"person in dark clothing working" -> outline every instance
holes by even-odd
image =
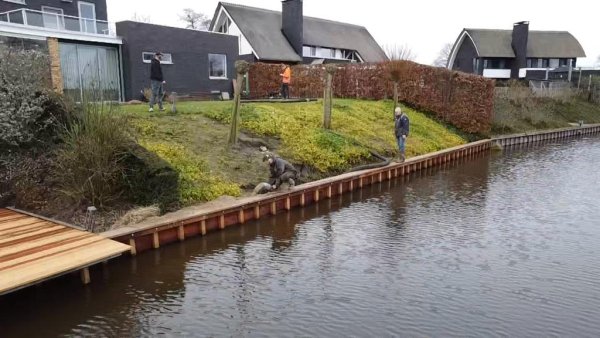
[[[268,161],[270,169],[269,183],[274,191],[279,187],[280,187],[282,183],[286,181],[289,183],[290,189],[295,186],[295,179],[297,179],[298,173],[297,169],[290,163],[282,159],[271,154],[268,154],[263,157],[263,161]]]
[[[400,107],[395,108],[395,137],[396,137],[400,153],[400,162],[404,162],[406,158],[405,153],[406,140],[409,135],[410,126],[410,122],[408,116],[404,113]]]
[[[151,62],[150,76],[151,84],[151,89],[152,93],[149,104],[150,105],[149,112],[154,112],[154,104],[158,103],[160,111],[164,111],[163,104],[164,89],[163,86],[166,82],[164,79],[161,66],[162,54],[163,53],[157,52]]]

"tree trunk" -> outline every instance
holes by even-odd
[[[393,86],[394,94],[393,92],[394,98],[394,110],[397,106],[398,108],[399,100],[399,87],[398,82],[394,82]]]
[[[331,129],[332,102],[332,84],[333,74],[328,72],[327,71],[327,75],[326,85],[324,93],[324,122],[323,127],[326,129]]]
[[[229,146],[237,144],[238,140],[240,125],[240,115],[241,97],[242,87],[244,79],[244,73],[238,73],[236,83],[234,90],[234,101],[232,113],[231,127],[228,142]]]

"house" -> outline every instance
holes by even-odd
[[[471,29],[464,29],[459,36],[451,52],[448,63],[448,69],[471,73],[494,79],[528,79],[532,76],[539,76],[540,71],[562,67],[575,67],[577,63],[577,58],[586,56],[582,46],[573,35],[565,31],[529,31],[529,22],[519,22],[514,24],[513,30]]]
[[[115,33],[107,19],[107,9],[106,0],[0,0],[0,48],[19,46],[17,47],[47,50],[50,55],[52,83],[56,90],[71,96],[78,101],[82,100],[87,89],[94,89],[95,95],[99,93],[102,100],[119,100],[123,98],[120,62],[120,49],[123,42]]]
[[[116,23],[116,32],[123,40],[123,63],[125,90],[125,100],[140,99],[140,92],[150,86],[150,63],[156,51],[163,53],[162,68],[166,81],[165,90],[169,92],[175,92],[179,95],[207,96],[213,93],[232,92],[232,79],[236,77],[234,65],[239,56],[238,45],[238,39],[234,36],[209,32],[162,26],[152,24],[128,21]]]
[[[303,0],[283,0],[281,12],[222,2],[219,3],[210,26],[210,31],[236,36],[239,40],[239,46],[240,58],[248,61],[273,62],[279,62],[291,64],[306,63],[345,62],[380,62],[388,59],[385,53],[365,27],[339,22],[303,16]]]

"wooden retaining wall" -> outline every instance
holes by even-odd
[[[408,175],[419,171],[468,158],[489,150],[495,145],[506,147],[550,140],[558,140],[573,137],[600,133],[600,125],[571,128],[535,133],[505,136],[489,140],[484,140],[412,158],[401,164],[395,163],[386,167],[360,172],[346,174],[298,186],[290,191],[241,199],[219,208],[179,217],[169,221],[156,221],[134,228],[130,227],[107,232],[102,235],[131,246],[131,255],[145,251],[159,248],[164,245],[196,236],[203,236],[211,232],[218,231],[230,226],[241,225],[251,220],[256,220],[304,206],[360,189],[366,186]]]
[[[544,131],[522,134],[502,136],[493,139],[494,144],[503,147],[509,147],[519,145],[523,145],[546,141],[567,139],[585,135],[591,135],[600,133],[600,124],[596,124],[583,127],[579,127],[565,128],[547,131]]]

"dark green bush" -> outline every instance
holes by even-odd
[[[138,205],[159,205],[162,212],[177,208],[179,201],[179,181],[178,174],[170,165],[155,154],[135,143],[131,143],[126,153],[121,162],[124,168],[125,177],[127,182],[127,195],[128,199]]]

